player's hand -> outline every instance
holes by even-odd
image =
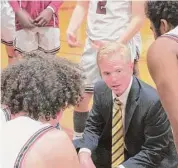
[[[91,45],[94,49],[98,50],[105,46],[106,46],[112,43],[113,47],[114,45],[117,50],[118,46],[119,46],[121,45],[118,45],[122,43],[118,41],[104,41],[94,40],[96,41],[92,40],[91,41]]]
[[[83,152],[79,153],[80,168],[96,168],[91,158],[91,155],[88,153],[86,152]]]
[[[104,46],[108,43],[107,41],[93,40],[90,41],[91,43],[92,48],[96,49],[97,50],[98,50]]]
[[[17,12],[16,11],[16,15],[19,22],[23,28],[29,28],[27,29],[34,28],[35,27],[34,22],[32,18],[30,16],[25,10],[21,9]]]
[[[43,10],[40,14],[34,21],[35,25],[41,27],[42,27],[49,23],[53,15],[53,13],[52,9],[48,8],[47,8]]]
[[[81,45],[77,38],[76,34],[72,32],[67,31],[67,42],[70,47],[81,47]]]

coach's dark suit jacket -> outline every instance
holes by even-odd
[[[141,81],[135,77],[133,77],[133,81],[126,105],[125,116],[125,142],[126,148],[125,153],[126,161],[122,164],[127,168],[157,168],[161,167],[170,168],[178,168],[178,158],[173,141],[172,135],[169,122],[166,114],[160,102],[159,98],[155,89],[145,83]],[[110,168],[111,162],[111,135],[112,113],[113,100],[112,96],[112,92],[106,85],[102,80],[96,84],[94,92],[94,99],[93,106],[84,131],[83,139],[75,140],[74,143],[76,149],[87,148],[91,150],[93,154],[93,159],[95,163],[97,168]]]

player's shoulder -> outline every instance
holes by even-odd
[[[50,152],[53,147],[53,151],[58,150],[62,147],[65,146],[67,146],[70,141],[69,138],[66,133],[60,130],[54,128],[54,129],[49,130],[49,131],[44,134],[35,142],[34,146],[34,148],[39,149],[40,149],[43,154],[44,150],[46,152]]]
[[[64,151],[64,149],[69,150],[72,145],[72,143],[67,134],[64,132],[60,130],[56,129],[52,129],[43,135],[39,138],[38,139],[34,144],[32,149],[32,153],[35,152],[39,153],[40,155],[44,157],[49,154],[51,157],[52,158],[56,157],[57,156],[62,156]]]
[[[69,143],[69,138],[67,134],[63,131],[56,129],[53,130],[48,132],[45,136],[45,141],[48,143],[52,142],[51,141],[58,146],[65,145],[68,141]]]
[[[175,50],[178,50],[178,43],[170,38],[169,38],[165,36],[160,36],[162,37],[157,38],[151,45],[148,50],[148,52],[147,56],[150,57],[161,57],[161,56],[166,54],[169,53],[176,52],[174,53],[178,52]]]
[[[37,161],[38,163],[38,167],[40,168],[44,167],[43,168],[51,167],[55,168],[60,167],[58,166],[69,168],[67,167],[72,167],[72,163],[73,164],[76,166],[73,167],[77,167],[76,165],[78,165],[77,160],[77,156],[75,152],[74,148],[71,141],[65,132],[55,129],[53,129],[49,131],[42,136],[37,139],[30,150],[28,152],[26,156],[25,161],[26,165],[33,165],[31,166],[29,167],[35,167],[34,164],[36,164]]]

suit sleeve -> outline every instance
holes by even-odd
[[[104,123],[105,123],[103,118],[101,114],[101,108],[100,99],[98,94],[97,87],[95,87],[94,92],[94,96],[92,109],[91,109],[89,117],[86,123],[86,126],[84,131],[83,138],[78,140],[74,140],[73,142],[76,149],[85,148],[90,149],[91,151],[91,152],[97,147],[99,138],[100,138],[102,132],[104,127]]]
[[[164,151],[167,150],[169,143],[169,138],[171,130],[169,122],[166,114],[162,106],[160,101],[158,100],[157,102],[153,103],[148,111],[144,121],[144,125],[145,129],[144,130],[144,134],[145,142],[141,148],[140,152],[133,157],[129,158],[126,162],[123,163],[124,167],[129,168],[155,168],[162,160],[164,156]]]

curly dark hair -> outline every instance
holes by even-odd
[[[84,78],[81,73],[81,69],[78,65],[71,62],[63,58],[58,58],[44,53],[39,51],[34,52],[25,54],[23,59],[13,65],[8,66],[1,74],[1,103],[7,105],[10,109],[11,113],[14,114],[18,113],[22,111],[27,113],[29,117],[38,120],[40,116],[44,116],[47,121],[51,118],[56,118],[57,114],[60,110],[65,108],[70,105],[76,105],[80,101],[84,86]]]
[[[150,0],[152,1],[147,1],[145,4],[145,12],[147,16],[153,24],[156,32],[157,32],[158,35],[160,35],[160,30],[159,32],[160,25],[160,21],[161,19],[165,19],[171,26],[176,27],[178,24],[178,1],[160,1]]]

